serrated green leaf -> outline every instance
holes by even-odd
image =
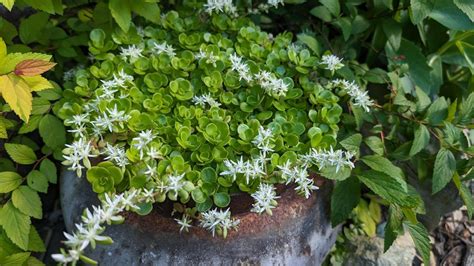
[[[160,9],[157,3],[150,3],[138,1],[132,4],[131,7],[134,12],[139,15],[156,24],[160,23]]]
[[[128,32],[131,22],[131,5],[129,1],[127,0],[110,0],[109,3],[109,7],[112,16],[119,26],[123,31]]]
[[[41,252],[45,252],[46,250],[45,244],[44,243],[34,226],[31,226],[30,232],[29,234],[28,251]]]
[[[0,120],[0,138],[4,139],[8,138],[8,136],[4,121],[5,120]]]
[[[419,23],[429,15],[434,6],[431,0],[410,0],[411,8],[411,19],[414,25]]]
[[[379,137],[373,136],[369,136],[371,137],[367,137],[364,141],[371,150],[375,153],[379,155],[383,155],[384,153],[384,145],[382,141]]]
[[[419,152],[427,146],[430,140],[430,134],[428,129],[425,125],[421,124],[420,124],[414,133],[414,139],[409,155],[412,156],[416,155]]]
[[[332,18],[331,19],[331,15],[329,11],[326,7],[322,6],[317,6],[310,10],[310,14],[320,19],[325,22],[330,22]]]
[[[403,192],[407,192],[407,185],[405,181],[405,177],[402,169],[394,165],[391,161],[384,157],[377,155],[369,155],[361,158],[362,161],[373,170],[386,174],[392,177],[399,182],[400,187]]]
[[[54,14],[55,12],[54,4],[53,4],[52,0],[40,0],[42,1],[34,0],[23,0],[25,3],[34,8],[39,10],[44,11],[51,14]]]
[[[48,188],[48,180],[46,176],[44,174],[37,170],[32,170],[27,176],[27,183],[29,187],[37,191],[41,192],[46,193]]]
[[[7,171],[8,172],[0,172],[0,193],[7,193],[14,190],[15,189],[23,182],[22,178],[19,174],[15,172],[11,172]]]
[[[461,197],[467,209],[469,219],[472,219],[473,214],[474,210],[474,201],[473,196],[469,189],[466,185],[462,183],[459,176],[457,172],[453,175],[453,181],[458,189]]]
[[[340,12],[340,8],[339,1],[329,0],[320,0],[321,5],[322,4],[336,17],[338,16]]]
[[[345,148],[347,150],[355,153],[356,157],[359,157],[360,153],[360,147],[362,140],[362,135],[358,133],[350,136],[339,142],[341,146]]]
[[[27,250],[28,246],[29,237],[29,233],[31,225],[31,221],[29,216],[22,213],[17,209],[13,205],[9,200],[3,207],[1,211],[0,219],[0,223],[5,231],[9,239],[15,244],[23,250]]]
[[[0,38],[0,59],[3,59],[7,54],[7,48],[5,43],[3,39],[4,38]]]
[[[454,156],[451,151],[445,148],[441,148],[438,152],[436,158],[433,171],[432,190],[434,194],[438,192],[444,188],[451,180],[453,176],[456,169],[456,161]]]
[[[5,258],[2,263],[2,266],[15,266],[22,265],[27,261],[30,256],[31,253],[29,252],[22,252],[20,253],[12,254],[12,255],[5,257]]]
[[[360,198],[360,184],[356,177],[351,177],[343,181],[337,182],[331,197],[331,222],[334,227],[347,219],[354,208],[358,205]]]
[[[39,12],[32,15],[22,21],[19,28],[19,36],[21,40],[24,44],[29,44],[37,41],[43,37],[43,30],[48,22],[49,20],[49,15],[43,12]]]
[[[397,53],[405,56],[405,60],[409,67],[409,75],[413,82],[429,95],[435,91],[435,87],[430,78],[430,73],[432,69],[430,67],[427,63],[427,59],[422,52],[419,46],[412,42],[403,38]]]
[[[431,101],[428,95],[421,89],[417,86],[415,86],[415,90],[418,101],[416,103],[417,107],[417,111],[420,112],[424,111],[431,103]]]
[[[26,264],[28,266],[45,266],[45,264],[36,258],[31,256],[30,256],[27,261]]]
[[[48,159],[45,159],[41,162],[39,171],[44,174],[47,178],[50,183],[56,184],[57,182],[57,170],[56,166],[52,161]]]
[[[40,121],[42,117],[41,115],[35,115],[31,116],[28,122],[29,123],[24,123],[20,128],[18,132],[20,134],[24,134],[29,133],[37,129]]]
[[[474,22],[474,6],[471,0],[454,0],[454,4],[469,17],[472,22]]]
[[[388,213],[388,220],[385,227],[384,242],[384,252],[386,252],[390,247],[393,243],[399,234],[401,229],[401,227],[403,220],[403,213],[399,207],[393,204],[391,204]]]
[[[359,174],[358,176],[359,180],[375,193],[381,197],[392,203],[395,203],[402,206],[410,205],[412,202],[407,199],[408,194],[405,191],[400,183],[400,181],[390,176],[383,173],[372,170],[369,170]],[[404,187],[406,188],[406,184]]]
[[[399,49],[402,38],[402,25],[393,19],[385,19],[382,26],[385,34],[386,35],[388,40],[394,49],[397,50]]]
[[[61,148],[65,145],[66,141],[66,133],[65,128],[62,122],[56,117],[47,113],[41,120],[39,124],[39,131],[40,135],[47,146],[53,149]]]
[[[31,148],[27,146],[22,144],[6,143],[5,148],[9,156],[17,163],[27,165],[32,164],[37,161],[37,156]]]
[[[441,124],[448,114],[448,104],[445,98],[443,97],[439,97],[441,98],[436,99],[429,107],[426,114],[426,120],[432,125],[436,125]]]
[[[422,257],[425,265],[430,265],[430,247],[431,247],[429,238],[429,234],[426,228],[420,223],[414,224],[409,222],[405,222],[404,225],[407,227],[410,234],[414,242],[416,248]]]
[[[319,43],[316,38],[308,34],[302,33],[301,33],[297,35],[297,39],[301,42],[302,42],[309,48],[317,55],[319,56],[321,53],[321,48]]]
[[[39,196],[37,192],[28,187],[23,185],[19,187],[12,192],[12,202],[15,207],[23,213],[38,219],[42,219],[42,204]]]
[[[441,24],[450,29],[463,31],[470,30],[474,29],[474,24],[466,14],[454,4],[453,0],[437,0],[433,1],[434,7],[429,16]]]

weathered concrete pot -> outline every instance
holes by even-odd
[[[162,216],[155,210],[147,216],[140,216],[130,213],[125,214],[126,219],[124,224],[110,226],[105,233],[113,238],[114,244],[107,246],[99,246],[94,250],[87,250],[88,256],[99,261],[101,265],[256,265],[320,265],[335,242],[339,228],[332,228],[329,221],[330,194],[333,184],[318,179],[318,184],[322,187],[308,200],[296,195],[292,189],[284,191],[280,196],[278,207],[274,209],[272,216],[245,212],[232,215],[241,220],[238,231],[231,230],[225,240],[219,237],[213,238],[209,232],[197,227],[190,228],[190,233],[180,234],[176,222],[171,218]],[[64,171],[61,181],[61,201],[65,223],[68,230],[72,230],[74,223],[79,221],[83,209],[97,203],[97,199],[85,177],[79,179],[73,172]],[[161,208],[156,204],[155,209]]]

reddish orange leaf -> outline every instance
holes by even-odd
[[[39,75],[49,70],[57,64],[43,60],[33,59],[31,60],[25,60],[17,64],[15,68],[14,72],[16,75],[29,76],[34,76]]]

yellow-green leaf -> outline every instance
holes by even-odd
[[[29,252],[23,252],[19,253],[16,253],[6,257],[5,258],[2,264],[4,266],[15,266],[22,265],[27,261],[30,256],[31,253]]]
[[[41,91],[47,89],[49,89],[55,87],[45,78],[39,75],[35,76],[23,76],[21,77],[28,85],[30,89],[30,91]]]
[[[23,213],[38,219],[42,219],[42,205],[41,200],[37,192],[28,187],[23,185],[19,187],[12,192],[12,202],[15,207]]]
[[[6,75],[0,76],[0,91],[4,99],[9,105],[12,109],[23,121],[28,122],[31,113],[32,107],[32,95],[28,85],[24,80],[13,74]]]
[[[29,236],[28,251],[41,252],[45,252],[46,250],[44,243],[34,226],[32,226],[30,231]],[[39,264],[34,264],[37,265]]]
[[[37,159],[37,157],[33,150],[28,146],[21,144],[10,143],[6,143],[5,145],[5,149],[10,157],[17,163],[27,165],[35,163]]]
[[[6,44],[5,43],[1,37],[0,40],[0,60],[6,56],[7,52]]]
[[[28,246],[29,238],[29,234],[31,225],[31,221],[29,216],[22,213],[17,209],[13,205],[11,201],[10,201],[4,205],[1,211],[0,222],[7,235],[10,240],[23,250],[27,250]]]
[[[0,138],[6,139],[7,137],[8,139],[8,136],[4,121],[2,120],[0,120]]]
[[[4,5],[10,12],[14,4],[15,0],[0,0],[0,3]]]
[[[7,193],[17,188],[22,182],[22,177],[18,174],[19,173],[6,171],[7,172],[0,172],[0,193]]]

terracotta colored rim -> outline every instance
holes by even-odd
[[[295,218],[304,216],[311,208],[314,204],[318,196],[318,191],[316,191],[307,199],[299,195],[291,187],[283,190],[279,193],[278,206],[272,210],[273,215],[259,214],[248,211],[239,213],[232,216],[241,221],[237,230],[229,230],[226,240],[240,237],[244,237],[282,229],[293,222]],[[157,232],[179,234],[179,227],[174,219],[170,217],[166,217],[155,208],[150,214],[143,216],[128,212],[124,214],[125,219],[127,224],[135,225],[139,230],[147,232]],[[195,222],[189,232],[182,234],[183,238],[194,237],[209,239],[213,239],[216,241],[222,241],[222,238],[213,238],[211,234],[203,228],[196,226],[198,224]],[[322,188],[327,181],[320,176],[312,175],[317,186]],[[232,202],[235,202],[233,197]],[[232,203],[230,207],[232,209]]]

